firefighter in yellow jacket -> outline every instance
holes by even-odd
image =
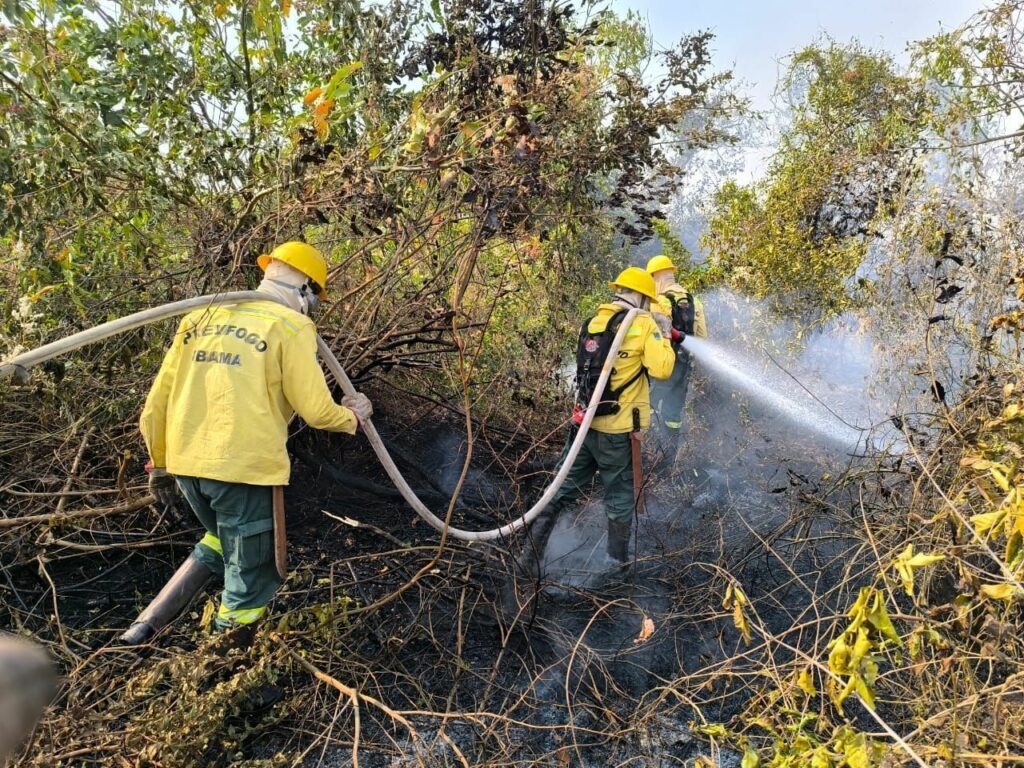
[[[646,269],[655,281],[658,296],[652,306],[652,313],[658,316],[669,318],[672,326],[670,332],[677,358],[672,375],[667,381],[661,381],[652,386],[651,403],[658,416],[661,443],[670,460],[675,458],[682,430],[684,409],[692,363],[691,356],[682,345],[683,338],[689,335],[703,338],[707,336],[706,319],[702,302],[676,281],[676,267],[667,256],[659,255],[649,260]]]
[[[309,316],[326,289],[327,265],[320,251],[302,242],[288,242],[257,260],[266,275],[258,290],[268,295],[268,300],[216,306],[194,311],[183,318],[149,393],[139,423],[150,457],[150,489],[162,504],[173,504],[177,490],[182,493],[206,530],[189,558],[120,640],[134,645],[148,640],[187,604],[213,573],[224,577],[224,590],[216,619],[217,628],[247,627],[249,634],[281,582],[274,564],[272,488],[289,482],[290,463],[286,448],[287,425],[296,412],[313,428],[352,434],[373,412],[364,394],[334,402],[316,357],[316,329]]]
[[[607,330],[617,326],[626,312],[634,307],[642,309],[627,331],[602,402],[613,399],[618,406],[614,413],[595,416],[579,453],[561,488],[545,511],[534,523],[526,556],[520,565],[535,567],[560,512],[583,494],[596,473],[600,475],[608,521],[607,551],[611,565],[620,565],[626,562],[634,507],[630,434],[636,426],[646,430],[650,424],[651,412],[648,377],[668,379],[676,358],[666,334],[669,325],[664,319],[658,320],[648,311],[656,296],[654,280],[641,268],[631,267],[621,272],[610,286],[616,295],[613,302],[600,305],[596,314],[581,329],[579,356]],[[574,423],[580,424],[588,396],[579,390]],[[571,430],[562,457],[563,462],[577,432],[575,425]]]

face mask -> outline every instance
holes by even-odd
[[[305,315],[310,316],[319,304],[319,296],[306,284],[299,291],[306,308]]]
[[[287,282],[270,278],[269,282],[296,293],[298,306],[293,308],[309,316],[319,303],[318,292],[316,287],[309,283],[297,286]]]

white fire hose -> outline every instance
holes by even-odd
[[[201,308],[252,301],[277,301],[266,293],[251,291],[240,291],[196,297],[166,304],[119,318],[47,344],[0,363],[0,380],[65,353],[127,331]],[[601,395],[605,389],[620,347],[632,322],[639,310],[634,308],[628,311],[611,345],[594,392],[576,436],[566,457],[551,483],[536,503],[522,516],[499,528],[483,531],[469,531],[451,527],[446,528],[449,536],[465,541],[490,541],[504,537],[532,523],[546,507],[561,487],[578,454],[595,415]],[[445,531],[445,523],[428,509],[409,486],[392,459],[370,419],[361,425],[369,442],[388,475],[408,504],[432,527],[439,532]],[[346,396],[356,395],[356,389],[327,343],[318,335],[318,351]]]

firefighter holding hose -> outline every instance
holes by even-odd
[[[128,645],[147,642],[185,607],[212,575],[223,575],[224,589],[214,625],[220,630],[231,630],[237,646],[248,643],[282,579],[279,563],[284,541],[282,487],[289,482],[290,464],[286,448],[288,422],[296,412],[313,428],[352,434],[373,414],[369,399],[360,393],[335,404],[316,357],[317,331],[309,316],[326,290],[327,264],[319,250],[302,242],[287,242],[257,260],[265,275],[258,289],[269,299],[197,309],[183,318],[151,388],[139,424],[150,456],[149,481],[151,491],[162,505],[173,505],[180,490],[206,531],[193,552],[120,640]]]
[[[604,364],[611,342],[627,312],[635,307],[641,310],[627,330],[609,381],[601,397],[591,427],[562,487],[532,526],[526,553],[520,561],[520,567],[536,576],[537,564],[560,512],[582,495],[596,473],[601,476],[608,524],[607,551],[609,567],[621,566],[627,561],[633,516],[639,500],[634,475],[638,451],[633,439],[649,426],[651,412],[648,376],[658,379],[669,379],[675,362],[675,353],[670,345],[668,320],[648,312],[656,296],[655,281],[643,268],[631,267],[621,272],[609,286],[614,292],[614,301],[600,305],[596,314],[582,325],[577,349],[576,400],[574,419],[562,458],[564,462]]]
[[[703,304],[692,293],[677,282],[677,269],[669,257],[661,254],[649,259],[646,270],[655,281],[657,296],[651,308],[655,316],[670,319],[671,323],[670,335],[676,356],[676,361],[671,377],[666,380],[653,383],[651,391],[651,403],[659,418],[660,430],[659,440],[666,455],[670,460],[674,460],[679,447],[684,415],[684,410],[692,364],[691,355],[681,346],[685,336],[707,337],[707,328]]]

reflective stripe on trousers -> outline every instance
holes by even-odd
[[[208,547],[219,555],[223,556],[223,552],[222,545],[219,538],[210,533],[206,533],[202,538],[198,544]]]
[[[250,624],[262,617],[267,610],[266,606],[254,608],[247,608],[231,609],[222,602],[218,611],[217,618],[217,622],[218,626],[237,624],[241,625]]]
[[[177,479],[180,488],[206,530],[205,534],[195,548],[195,556],[214,573],[224,576],[224,587],[215,624],[221,628],[250,624],[263,617],[280,581],[274,562],[272,492],[270,486],[258,486],[182,476]]]

